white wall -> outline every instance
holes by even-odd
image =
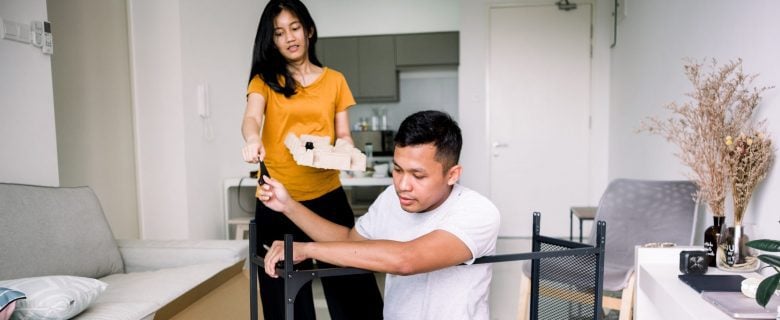
[[[462,158],[464,169],[461,182],[486,195],[490,195],[489,169],[491,152],[488,131],[489,98],[487,94],[488,90],[489,42],[489,7],[494,6],[525,4],[550,4],[550,1],[525,0],[520,1],[462,0],[460,10],[461,14],[460,43],[459,89],[459,118],[470,120],[460,122],[463,131],[464,143]],[[591,92],[591,115],[592,119],[590,164],[590,202],[595,205],[606,186],[606,180],[608,164],[607,157],[608,146],[607,142],[609,117],[608,110],[609,56],[609,47],[612,37],[611,26],[611,1],[595,1],[593,14],[594,28]],[[512,41],[512,35],[508,34],[505,41]],[[518,183],[532,183],[527,180]]]
[[[52,67],[59,169],[61,186],[90,186],[102,204],[103,211],[116,238],[139,238],[132,110],[131,105],[126,0],[95,1],[91,0],[48,0],[47,5],[56,45],[56,54],[52,56]]]
[[[128,0],[129,18],[131,26],[133,84],[134,88],[139,192],[139,210],[143,238],[219,238],[224,236],[224,220],[222,210],[222,181],[227,178],[243,176],[255,168],[241,161],[240,149],[243,145],[240,126],[245,104],[245,93],[255,32],[265,2],[244,0],[225,3],[204,0],[163,2],[156,1]],[[383,34],[458,30],[458,3],[447,0],[415,2],[410,0],[398,1],[305,1],[318,26],[320,36]],[[206,123],[197,115],[195,94],[198,85],[206,83],[209,88],[213,137],[208,139],[203,135]]]
[[[683,74],[683,58],[715,58],[722,62],[741,57],[745,73],[760,74],[754,84],[758,86],[769,85],[780,86],[780,71],[776,55],[780,50],[780,22],[775,18],[780,9],[780,2],[768,0],[746,2],[722,0],[701,2],[671,0],[633,1],[626,2],[626,18],[619,24],[617,45],[612,54],[611,106],[609,172],[609,178],[625,177],[653,179],[683,179],[688,171],[675,157],[676,147],[658,136],[634,133],[641,120],[648,116],[666,117],[670,115],[662,106],[673,101],[681,102],[686,101],[685,93],[691,91],[691,85]],[[762,233],[776,238],[780,228],[777,223],[780,198],[771,196],[780,192],[780,172],[774,168],[754,195],[746,215],[746,220],[760,222]],[[776,144],[780,141],[780,101],[777,88],[766,92],[758,111],[758,117],[768,119],[770,132]]]
[[[188,177],[186,163],[185,135],[183,113],[181,47],[179,3],[172,1],[137,1],[129,0],[128,5],[130,32],[131,65],[135,127],[138,200],[141,239],[179,239],[191,237],[188,225],[189,218],[188,214],[189,200],[187,191]]]
[[[0,182],[8,182],[54,186],[59,186],[59,179],[53,98],[51,66],[50,56],[42,54],[41,49],[31,45],[4,39],[0,39],[0,100]],[[0,18],[6,19],[28,25],[34,20],[41,21],[47,19],[46,0],[2,0],[0,4]],[[56,52],[56,39],[54,39]]]

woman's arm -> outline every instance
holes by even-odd
[[[245,144],[242,150],[244,161],[251,163],[257,163],[263,160],[265,155],[265,150],[260,138],[260,129],[262,125],[265,106],[266,102],[263,96],[258,93],[250,93],[247,98],[247,104],[244,115],[241,128],[243,136],[245,140]]]
[[[355,145],[351,137],[351,133],[350,128],[348,112],[345,110],[336,113],[335,118],[335,134],[337,139],[341,139],[346,141],[353,145]]]

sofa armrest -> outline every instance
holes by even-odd
[[[220,261],[231,262],[237,262],[248,257],[248,242],[244,240],[129,240],[119,239],[117,243],[125,265],[125,273],[154,270]]]

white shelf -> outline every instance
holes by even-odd
[[[376,178],[372,177],[353,177],[349,178],[340,178],[341,182],[343,186],[387,186],[392,184],[393,182],[391,177]],[[255,187],[257,182],[255,178],[246,177],[244,178],[229,178],[224,180],[224,189],[233,187],[237,187],[240,181],[242,187]]]
[[[635,253],[637,269],[637,285],[635,305],[635,320],[667,319],[693,319],[728,320],[732,318],[711,304],[702,299],[699,293],[678,279],[680,273],[678,264],[679,260],[679,252],[683,250],[703,250],[703,247],[684,247],[660,248],[647,248],[637,247]],[[734,274],[722,271],[711,266],[706,274]],[[753,273],[740,273],[746,277],[760,277],[760,275]]]
[[[256,178],[246,177],[242,178],[228,178],[223,181],[223,209],[225,228],[225,235],[226,239],[230,238],[230,228],[232,225],[239,224],[245,221],[247,222],[254,217],[248,213],[244,212],[239,209],[231,210],[231,204],[236,205],[236,193],[240,182],[240,187],[246,188],[247,193],[254,197],[254,188],[257,184]],[[391,177],[377,178],[372,177],[346,178],[342,177],[341,182],[343,186],[348,187],[388,186],[393,183]],[[251,209],[254,210],[254,204],[251,204]],[[364,211],[361,207],[358,211]],[[246,191],[242,189],[242,194]]]

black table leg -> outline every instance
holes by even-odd
[[[573,241],[573,209],[570,209],[570,241]]]

